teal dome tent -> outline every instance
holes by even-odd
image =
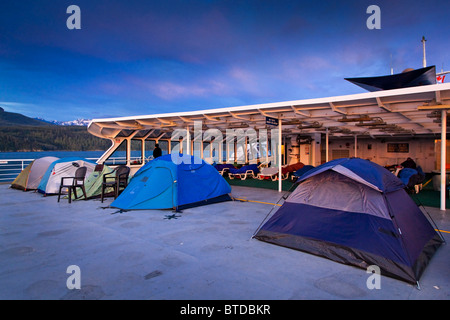
[[[231,188],[226,181],[213,166],[200,159],[193,156],[184,156],[180,155],[180,159],[186,159],[190,160],[179,164],[174,163],[170,154],[159,157],[143,166],[133,177],[127,187],[115,201],[110,206],[125,210],[140,209],[182,209],[217,202],[231,200],[230,194]]]

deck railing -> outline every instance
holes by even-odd
[[[0,183],[12,182],[21,172],[24,169],[31,163],[36,159],[0,159]],[[104,164],[113,166],[120,164],[126,164],[126,157],[116,157],[114,158],[109,158]],[[139,157],[131,157],[131,164],[141,164],[143,160]],[[98,158],[86,158],[88,160],[98,161]],[[145,162],[147,162],[152,159],[145,159]]]
[[[30,164],[35,159],[1,159],[0,162],[0,182],[9,182],[14,180],[20,172]]]

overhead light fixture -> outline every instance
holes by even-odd
[[[317,128],[321,128],[322,126],[322,124],[316,121],[310,124],[306,124],[306,125],[301,124],[298,126],[297,127],[298,129],[302,129]]]
[[[242,122],[239,124],[240,123],[234,124],[229,125],[232,126],[230,127],[234,129],[245,128],[249,128],[249,124],[244,122]]]
[[[283,125],[295,125],[302,124],[303,122],[303,121],[296,119],[292,120],[291,120],[283,122]]]
[[[361,122],[354,125],[358,126],[378,126],[387,125],[387,123],[380,117],[374,117],[376,118],[371,118],[370,122],[366,122],[368,123]]]
[[[352,118],[348,118],[345,116],[343,116],[343,118],[337,120],[340,122],[357,122],[368,121],[372,121],[374,119],[367,115],[360,115],[362,116]]]

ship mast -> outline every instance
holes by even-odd
[[[421,41],[423,45],[423,67],[425,68],[427,66],[426,59],[426,51],[425,44],[426,40],[424,36],[423,36]]]

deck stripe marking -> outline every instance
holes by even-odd
[[[276,206],[281,206],[281,204],[277,204],[266,202],[259,201],[253,200],[249,200],[245,199],[235,198],[235,200],[246,202],[253,202],[258,203],[271,205]]]

